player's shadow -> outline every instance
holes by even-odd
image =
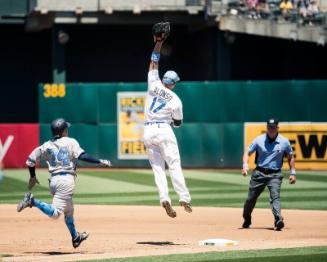
[[[162,246],[177,245],[184,245],[182,244],[178,244],[168,241],[147,241],[143,242],[137,242],[137,244],[149,245]]]
[[[241,227],[237,229],[244,230],[267,230],[274,231],[274,228],[272,227],[258,227],[244,228]]]
[[[79,253],[79,254],[83,254],[85,253],[86,255],[86,252],[68,252],[52,251],[47,251],[43,252],[23,252],[26,254],[37,254],[35,253],[46,255],[51,255],[49,256],[56,255],[69,255]]]
[[[65,255],[74,254],[74,252],[65,252],[53,251],[50,251],[46,252],[39,252],[46,255]]]

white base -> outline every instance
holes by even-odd
[[[236,241],[225,239],[209,239],[205,240],[199,241],[199,245],[202,246],[219,246],[223,247],[232,246],[238,245],[238,242]]]

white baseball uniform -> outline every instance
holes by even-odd
[[[29,156],[26,164],[31,167],[35,166],[36,162],[43,158],[47,162],[50,175],[49,184],[50,191],[53,196],[53,200],[52,205],[56,208],[54,218],[57,217],[62,213],[69,216],[72,216],[74,211],[73,202],[72,198],[75,186],[76,166],[78,158],[84,151],[75,139],[67,137],[61,137],[61,138],[50,140],[33,150],[33,151]]]
[[[145,106],[145,111],[144,142],[148,152],[149,160],[154,173],[156,186],[159,192],[160,202],[167,201],[171,202],[168,192],[168,186],[165,171],[165,162],[167,163],[174,189],[179,196],[179,200],[189,203],[192,201],[188,190],[186,186],[184,177],[182,171],[179,150],[175,135],[170,125],[174,119],[179,120],[183,120],[182,103],[178,96],[172,91],[165,87],[160,80],[158,70],[151,70],[148,74],[148,91]]]

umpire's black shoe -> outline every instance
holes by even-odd
[[[247,219],[244,219],[244,221],[242,225],[242,229],[243,228],[245,229],[250,228],[251,224],[251,218]]]
[[[76,233],[78,234],[77,237],[76,236],[73,240],[72,238],[72,244],[74,248],[80,247],[79,246],[82,242],[88,238],[89,234],[90,233],[83,232],[81,233]]]
[[[275,221],[275,230],[277,231],[281,231],[284,227],[285,225],[282,219],[281,219],[277,221]]]

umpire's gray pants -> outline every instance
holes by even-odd
[[[256,170],[254,170],[251,177],[249,188],[248,196],[246,200],[244,205],[243,216],[244,219],[251,219],[251,215],[256,203],[258,198],[265,188],[267,186],[270,192],[270,205],[274,216],[276,221],[282,218],[281,214],[280,191],[283,177],[281,172],[269,174],[265,174]]]

